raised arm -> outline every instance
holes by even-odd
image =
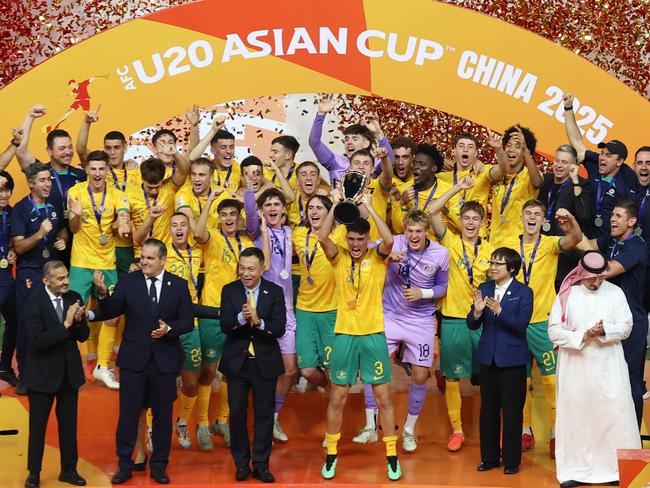
[[[199,133],[200,114],[198,106],[194,104],[191,109],[190,108],[186,114],[186,119],[190,126],[190,131],[188,145],[188,154],[191,154],[192,150],[197,146],[200,140]]]
[[[318,112],[314,120],[309,137],[309,144],[317,159],[328,171],[342,171],[346,169],[339,162],[336,156],[322,141],[322,134],[324,121],[327,114],[334,109],[334,103],[333,94],[322,94],[318,101]]]
[[[324,253],[329,260],[333,260],[338,254],[338,249],[335,243],[331,240],[330,235],[334,226],[334,210],[337,204],[343,200],[340,192],[338,189],[334,189],[330,194],[333,204],[324,221],[319,231],[318,238]]]
[[[175,169],[171,177],[174,184],[179,188],[184,185],[190,170],[190,164],[188,159],[182,154],[178,152],[175,145],[170,145],[166,152],[174,157]]]
[[[570,144],[574,147],[577,152],[579,162],[584,161],[585,155],[587,149],[582,138],[582,135],[576,122],[575,115],[573,111],[573,106],[574,96],[569,93],[563,95],[563,99],[566,134]]]
[[[17,148],[16,155],[20,166],[23,171],[25,171],[27,167],[36,161],[35,156],[29,151],[28,146],[33,123],[35,119],[43,117],[46,113],[46,108],[42,105],[34,105],[29,111],[25,118],[22,128],[23,133],[23,137],[19,147]]]
[[[264,216],[260,213],[259,217],[260,219],[260,230],[262,238],[262,249],[264,257],[264,271],[267,272],[271,270],[272,266],[272,261],[269,231],[265,221]]]
[[[210,232],[206,229],[212,206],[222,192],[222,191],[213,190],[208,197],[208,199],[200,214],[194,231],[195,238],[199,244],[204,244],[210,239]]]
[[[18,128],[12,128],[12,137],[8,146],[0,155],[0,171],[5,170],[13,158],[16,154],[17,150],[20,145],[22,141],[23,135],[23,130]]]
[[[85,167],[87,163],[87,158],[90,151],[87,146],[91,124],[96,123],[99,119],[99,111],[102,105],[99,105],[96,111],[90,110],[86,113],[81,125],[77,138],[75,148],[76,151],[79,156],[82,167]]]
[[[393,244],[393,236],[389,228],[382,218],[377,213],[372,204],[372,194],[364,194],[363,197],[362,202],[377,227],[377,229],[382,240],[378,248],[379,252],[385,256],[388,256],[391,252]]]
[[[488,145],[494,149],[497,160],[497,165],[492,165],[489,170],[488,174],[491,181],[497,181],[503,179],[506,175],[509,169],[508,161],[504,149],[503,150],[502,136],[488,129]]]
[[[201,157],[210,144],[213,138],[216,134],[223,126],[225,124],[226,118],[223,114],[219,116],[214,118],[211,128],[205,136],[191,149],[189,153],[189,157],[190,161],[194,161]]]
[[[279,183],[281,191],[284,193],[286,200],[288,204],[293,202],[296,197],[295,193],[293,189],[279,167],[278,167],[276,163],[270,160],[269,163],[270,167],[277,179]]]
[[[524,156],[525,164],[528,170],[529,178],[533,188],[540,189],[544,182],[543,177],[533,158],[529,148],[527,147],[524,135],[519,125],[516,125],[515,128],[517,136],[520,142]]]
[[[392,181],[394,172],[392,163],[387,150],[385,147],[381,146],[375,150],[375,155],[380,159],[381,165],[381,173],[379,176],[379,183],[382,189],[385,193],[389,192],[392,185]]]
[[[250,188],[246,188],[244,192],[244,207],[246,218],[246,233],[252,240],[256,239],[260,234],[260,219],[257,210],[257,206],[254,191]]]
[[[565,235],[560,238],[559,245],[562,250],[565,251],[572,249],[580,243],[582,239],[582,232],[578,223],[573,215],[566,209],[561,208],[556,211],[555,216],[558,222],[558,225]]]

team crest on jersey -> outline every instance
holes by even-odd
[[[361,265],[361,269],[368,268],[371,266],[371,262],[369,261],[363,261]]]

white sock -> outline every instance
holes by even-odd
[[[373,409],[365,409],[366,420],[366,424],[365,427],[368,428],[372,429],[376,429],[376,420],[377,410]]]
[[[552,428],[550,434],[550,438],[555,438],[555,432],[554,428]]]
[[[532,429],[531,427],[527,427],[522,429],[522,434],[527,434],[532,435]]]
[[[404,431],[413,434],[414,432],[415,425],[418,419],[419,415],[413,415],[407,414],[406,423],[405,421],[404,427]]]
[[[178,421],[177,419],[177,425],[180,426],[187,426],[187,421],[179,419]]]
[[[277,422],[278,420],[278,418],[279,412],[275,412],[274,415],[274,422]]]
[[[463,432],[462,428],[458,428],[460,429],[455,429],[454,428],[453,433],[458,433],[463,434]]]

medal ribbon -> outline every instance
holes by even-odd
[[[8,228],[7,223],[7,210],[3,208],[2,215],[2,231],[0,239],[0,259],[6,259],[8,253],[5,249],[9,247],[9,241],[7,233]]]
[[[523,164],[513,177],[509,184],[500,206],[500,215],[503,216],[515,183],[517,176],[525,169]],[[505,184],[505,178],[504,180],[504,186]]]
[[[426,210],[432,199],[437,189],[438,184],[437,180],[432,187],[428,197],[422,210]],[[419,202],[419,192],[416,188],[415,191],[415,210],[418,210]]]
[[[317,250],[318,244],[317,240],[311,253],[311,255],[309,251],[309,244],[311,229],[306,233],[305,256],[305,260],[308,273],[311,274],[310,269],[313,263]]]
[[[355,260],[350,255],[351,261],[351,265],[350,280],[352,284],[356,291],[356,294],[355,301],[358,299],[360,291],[361,283],[361,260],[358,267],[358,283],[355,287],[354,283]]]
[[[411,288],[411,269],[415,269],[425,255],[426,249],[422,252],[419,258],[415,264],[411,268],[411,250],[407,245],[407,265],[405,266],[406,272],[406,282],[407,288]],[[428,248],[428,242],[427,245]]]
[[[232,164],[228,169],[226,176],[224,180],[224,184],[222,186],[221,182],[221,178],[219,170],[217,170],[217,184],[220,186],[227,187],[232,173]]]
[[[236,233],[235,236],[237,242],[238,248],[238,253],[236,254],[232,245],[229,239],[223,230],[220,230],[221,235],[223,236],[231,252],[235,257],[237,262],[238,261],[242,251],[242,245],[241,240],[239,234]]]
[[[474,248],[474,257],[472,262],[470,263],[466,250],[465,245],[463,240],[461,238],[461,244],[463,249],[464,261],[466,269],[468,274],[470,285],[473,285],[473,266],[478,256],[479,244],[479,240],[475,243]]]
[[[63,186],[61,182],[60,176],[57,171],[50,167],[51,174],[54,179],[63,201],[63,209],[65,210],[67,207],[67,203],[66,194],[63,189]],[[68,166],[66,174],[69,178],[70,175],[70,166]]]
[[[87,188],[91,202],[92,206],[99,228],[101,236],[103,233],[101,222],[102,215],[104,210],[104,206],[107,193],[107,189],[106,185],[105,185],[101,202],[99,210],[97,208],[96,203],[89,184]]]
[[[189,264],[185,259],[180,252],[178,248],[174,244],[172,246],[176,253],[183,262],[184,264],[188,265],[190,278],[194,286],[195,290],[198,288],[198,282],[193,272],[192,259],[192,251],[190,246],[188,245],[187,249]]]
[[[115,188],[124,192],[126,188],[127,180],[127,171],[125,167],[124,169],[124,177],[121,188],[120,187],[118,178],[113,168],[109,166],[113,179],[113,181]]]
[[[286,178],[286,179],[288,182],[291,178],[294,171],[295,165],[291,167]],[[275,184],[277,176],[277,175],[274,174],[272,178],[272,183]]]
[[[38,207],[34,202],[30,194],[29,199],[32,204],[33,208],[33,210],[40,216],[38,217],[42,217],[42,215],[39,208]],[[49,212],[48,205],[46,202],[43,207],[46,215],[44,220],[49,218]],[[43,244],[44,242],[46,249],[49,238],[49,232],[43,239]]]
[[[547,209],[545,218],[549,223],[556,203],[559,195],[562,190],[571,180],[569,177],[565,182],[560,185],[553,197],[553,193],[550,188],[547,197]]]
[[[522,263],[522,269],[524,277],[524,282],[527,286],[529,284],[533,266],[537,251],[539,245],[541,241],[541,233],[538,237],[534,247],[528,267],[527,267],[526,263],[524,250],[523,237],[520,236],[520,248]]]

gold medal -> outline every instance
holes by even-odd
[[[356,299],[348,302],[348,307],[351,309],[355,309],[357,303]]]
[[[310,275],[308,275],[307,278],[307,282],[308,284],[312,285],[314,284],[314,280],[312,276]]]
[[[63,212],[63,215],[64,219],[69,220],[69,216],[70,214],[69,209],[65,209]]]
[[[2,258],[1,260],[0,258],[0,267],[1,269],[5,269],[8,268],[9,264],[8,260],[6,258]]]

